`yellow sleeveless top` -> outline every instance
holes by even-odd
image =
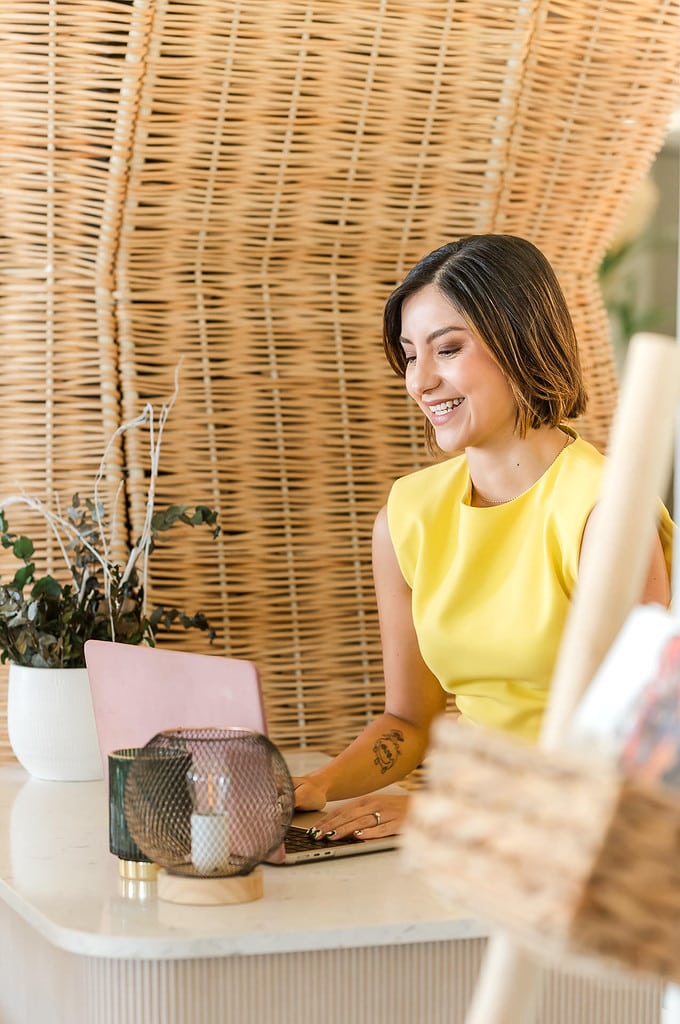
[[[581,542],[586,521],[598,498],[605,459],[593,446],[576,436],[530,489],[506,504],[481,509],[470,505],[471,483],[465,455],[458,456],[403,477],[393,484],[387,506],[389,530],[401,570],[412,591],[413,618],[422,656],[445,690],[455,695],[460,713],[474,723],[504,730],[533,741],[537,738],[568,609],[577,576]],[[660,533],[669,564],[672,522],[662,505]]]

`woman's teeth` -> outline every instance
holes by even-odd
[[[430,406],[431,412],[437,415],[440,415],[453,410],[455,408],[464,400],[461,397],[456,399],[443,402]]]

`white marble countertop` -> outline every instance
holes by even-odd
[[[64,950],[87,956],[162,960],[263,954],[447,940],[488,934],[477,921],[448,911],[420,879],[403,871],[399,850],[286,867],[264,866],[264,898],[236,906],[202,907],[175,904],[157,899],[155,883],[125,884],[119,879],[117,860],[108,850],[107,801],[103,782],[53,783],[32,779],[20,766],[0,766],[0,897],[47,940]],[[289,754],[292,770],[302,770]]]

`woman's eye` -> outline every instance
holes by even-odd
[[[409,355],[405,353],[404,354],[404,362],[406,366],[410,365],[414,363],[416,359],[415,355]]]
[[[459,350],[458,348],[448,348],[448,347],[439,350],[438,354],[444,357],[448,357],[456,355]]]

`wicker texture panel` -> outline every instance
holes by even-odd
[[[3,413],[0,495],[23,491],[45,500],[67,504],[74,492],[89,493],[106,442],[120,422],[116,312],[113,284],[122,206],[126,192],[134,98],[141,78],[144,15],[128,4],[111,3],[32,2],[0,4],[0,41],[3,69],[0,78],[0,180],[2,192],[0,231],[0,346],[3,367],[0,396]],[[60,556],[40,517],[13,507],[9,512],[10,527],[34,538],[47,566],[60,567]],[[114,446],[102,492],[111,500],[122,471],[122,451]],[[0,736],[5,737],[7,666],[0,667]],[[5,558],[2,563],[3,578],[18,564]],[[0,739],[0,756],[8,750]]]
[[[574,310],[591,391],[591,410],[582,433],[604,446],[617,391],[614,366],[595,270],[659,144],[678,94],[679,4],[624,0],[592,4],[503,0],[491,6],[468,2],[217,0],[11,2],[0,10],[0,31],[12,43],[3,79],[0,171],[12,187],[2,259],[3,344],[13,352],[13,382],[31,379],[31,396],[15,392],[9,379],[0,382],[3,398],[15,401],[32,454],[21,459],[22,483],[40,489],[48,465],[67,492],[88,467],[88,435],[100,450],[102,428],[138,413],[141,400],[167,398],[181,359],[181,393],[167,429],[158,501],[204,501],[221,507],[224,535],[216,545],[186,534],[154,556],[154,596],[206,612],[220,630],[219,651],[255,659],[261,668],[272,737],[281,744],[339,748],[381,704],[380,650],[370,571],[370,526],[393,478],[425,461],[418,418],[385,363],[380,344],[381,309],[386,295],[412,262],[429,249],[463,232],[502,230],[528,235],[554,261]],[[145,453],[134,437],[124,452],[133,529],[141,522]],[[72,405],[35,427],[35,403],[42,400],[42,373],[59,356],[59,402]],[[40,297],[26,306],[30,274],[39,277]],[[172,642],[205,649],[202,637],[182,636]],[[56,458],[44,448],[67,436]],[[0,467],[0,491],[12,469]]]

